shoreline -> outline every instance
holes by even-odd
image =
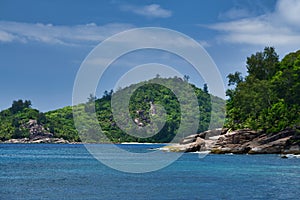
[[[210,130],[200,133],[191,135],[183,138],[181,142],[177,144],[167,146],[163,148],[163,150],[173,152],[197,152],[210,151],[210,154],[279,154],[300,154],[300,141],[299,128],[290,129],[286,129],[275,133],[265,133],[261,131],[255,131],[248,129],[233,130],[223,129],[218,129]]]
[[[12,139],[0,142],[0,144],[82,144],[84,145],[89,144],[93,145],[102,144],[131,145],[162,145],[162,147],[155,149],[166,152],[190,152],[202,154],[204,153],[209,154],[275,154],[286,155],[291,154],[296,155],[300,155],[300,141],[299,128],[290,129],[286,129],[276,133],[267,134],[260,131],[255,131],[248,129],[233,130],[219,128],[202,132],[197,134],[190,135],[184,138],[178,143],[150,143],[128,142],[113,143],[113,142],[88,143],[82,142],[71,142],[62,138],[45,137],[41,136],[30,138]]]
[[[0,144],[119,144],[124,145],[133,144],[141,145],[139,144],[148,145],[170,145],[175,143],[148,143],[130,142],[123,142],[119,143],[107,142],[102,142],[96,143],[98,142],[93,143],[85,142],[71,142],[62,138],[47,138],[37,139],[31,140],[27,138],[22,138],[18,139],[13,139],[2,141],[0,141]]]
[[[213,151],[194,151],[188,152],[171,150],[170,149],[171,146],[164,146],[166,147],[155,148],[152,150],[158,150],[160,151],[174,153],[179,152],[197,154],[201,154],[218,155],[222,154],[223,155],[251,155],[278,155],[282,158],[300,158],[300,152],[294,153],[231,153],[233,152],[227,153],[216,153]],[[15,142],[11,142],[1,141],[0,144],[9,144],[7,145],[16,144],[38,144],[43,145],[41,144],[58,145],[56,144],[65,145],[74,145],[78,144],[83,145],[89,144],[94,145],[104,145],[108,144],[127,145],[167,145],[170,143],[142,143],[134,142],[114,143],[87,143],[79,142],[59,143],[53,143],[55,142],[50,143],[46,143],[28,142],[19,142],[21,143]],[[173,143],[173,145],[179,145],[174,143]]]

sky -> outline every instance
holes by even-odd
[[[192,38],[204,47],[215,63],[222,76],[225,89],[227,84],[226,76],[230,73],[239,71],[246,76],[246,57],[258,51],[262,51],[265,46],[273,46],[281,58],[288,53],[300,49],[300,0],[197,0],[182,1],[176,0],[157,1],[139,0],[125,1],[113,0],[109,1],[59,0],[46,1],[40,0],[0,0],[0,110],[10,107],[13,100],[24,99],[31,100],[33,107],[45,112],[72,104],[72,92],[77,73],[82,63],[89,53],[101,42],[117,33],[134,28],[151,27],[160,27],[174,30],[182,33]],[[105,90],[110,90],[122,75],[136,65],[145,63],[154,62],[173,66],[181,73],[190,76],[190,82],[202,87],[204,83],[201,77],[195,75],[194,69],[182,60],[167,52],[145,50],[145,51],[128,54],[126,58],[121,58],[112,64],[99,83],[96,94],[99,98]]]

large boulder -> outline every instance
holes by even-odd
[[[232,131],[221,129],[216,129],[203,132],[198,134],[194,134],[186,137],[182,139],[180,143],[166,147],[170,151],[190,152],[203,151],[211,151],[211,153],[220,154],[230,153],[241,154],[289,154],[291,153],[296,154],[300,154],[300,138],[299,129],[286,129],[277,133],[267,134],[263,132],[255,131],[248,129],[244,129]]]
[[[216,144],[212,149],[212,153],[238,153],[261,154],[275,154],[291,152],[296,153],[300,153],[299,149],[299,142],[295,144],[290,144],[290,140],[297,135],[297,131],[294,129],[288,129],[278,132],[279,133],[266,134],[262,132],[257,132],[252,130],[245,129],[241,130],[233,131],[227,133],[220,138]]]

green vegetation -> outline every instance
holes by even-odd
[[[72,107],[70,106],[66,106],[66,107],[56,110],[45,113],[46,118],[46,122],[45,127],[48,128],[49,132],[54,134],[55,137],[62,138],[71,141],[80,141],[80,139],[76,130],[74,126],[73,117]]]
[[[189,131],[194,127],[198,127],[198,132],[207,130],[210,123],[211,113],[211,102],[215,104],[218,108],[218,113],[212,113],[216,120],[215,124],[211,124],[215,127],[221,127],[223,123],[222,118],[225,111],[223,105],[223,111],[222,108],[223,100],[214,96],[211,96],[193,85],[189,84],[193,90],[198,101],[199,109],[198,117],[199,121],[199,124],[192,124],[195,116],[194,107],[187,107],[191,105],[189,90],[185,89],[184,84],[188,84],[186,79],[183,80],[180,78],[175,77],[166,79],[156,78],[152,80],[134,85],[128,87],[116,92],[114,98],[116,99],[115,108],[121,114],[112,115],[110,106],[110,101],[102,101],[106,98],[110,100],[110,96],[105,96],[96,103],[96,111],[102,130],[106,131],[107,135],[111,141],[117,142],[121,141],[136,142],[168,142],[172,140],[178,132],[179,125],[181,126],[180,133],[187,135],[194,134]],[[125,133],[139,132],[137,124],[141,124],[142,127],[153,124],[151,123],[155,121],[154,126],[149,126],[150,132],[158,134],[151,137],[143,138],[134,137]],[[128,94],[130,98],[129,108],[130,118],[136,121],[136,124],[128,124],[128,119],[126,116],[126,105],[122,109],[121,105],[127,102],[122,102]],[[179,100],[169,88],[177,89],[178,96],[180,97],[181,104],[180,105]],[[155,104],[156,115],[151,115],[151,103]],[[118,124],[125,128],[125,132],[120,129],[116,124],[116,118],[121,122]],[[162,112],[162,107],[166,113],[166,117],[160,117]],[[184,118],[182,116],[183,109],[188,111],[187,112]],[[158,126],[162,126],[160,132]],[[133,90],[135,90],[132,95],[130,95]],[[97,103],[99,107],[97,108]]]
[[[44,128],[48,132],[53,133],[54,137],[63,138],[70,141],[100,142],[169,142],[175,137],[181,124],[181,131],[186,135],[193,134],[189,132],[189,127],[198,127],[198,132],[209,129],[211,114],[216,120],[211,125],[211,127],[220,127],[223,123],[222,118],[225,111],[223,106],[225,101],[217,97],[208,94],[208,88],[206,84],[203,90],[198,88],[194,85],[188,83],[188,75],[183,79],[177,77],[165,79],[157,77],[149,81],[129,86],[114,93],[112,91],[104,93],[103,97],[98,99],[91,95],[88,99],[87,103],[75,106],[73,111],[71,106],[43,113],[31,108],[31,102],[21,100],[14,102],[11,108],[0,112],[0,139],[5,140],[15,138],[29,137],[29,132],[25,127],[26,123],[31,119],[37,120]],[[131,126],[121,129],[116,122],[116,118],[113,114],[111,107],[111,98],[118,98],[122,101],[126,95],[130,93],[129,110],[130,118],[136,123]],[[195,125],[192,122],[196,115],[193,109],[188,108],[190,101],[189,91],[181,88],[185,84],[189,85],[193,90],[198,101],[199,109],[198,118],[200,123]],[[158,133],[151,137],[143,138],[137,137],[127,134],[133,131],[137,131],[142,127],[150,127],[152,133]],[[77,127],[81,132],[80,138],[74,125],[73,116],[73,112],[77,115]],[[175,88],[181,97],[181,106],[178,99],[173,92],[169,88]],[[128,121],[125,115],[121,114],[117,118],[122,122]],[[99,128],[99,123],[103,132],[107,138],[96,134]],[[126,110],[121,110],[121,102],[117,102],[116,109],[121,111],[121,113],[126,113]],[[95,110],[98,122],[90,120]],[[186,117],[181,117],[181,109],[187,110]],[[213,103],[217,111],[211,113],[211,103]],[[151,105],[155,107],[155,111],[151,110]],[[160,115],[165,110],[165,115]]]
[[[212,126],[219,127],[223,125],[222,117],[224,113],[224,100],[214,96],[211,96],[193,85],[189,84],[196,95],[198,102],[200,114],[199,116],[199,124],[191,124],[189,119],[195,116],[193,112],[194,109],[190,109],[186,118],[181,118],[181,106],[189,105],[189,95],[187,90],[182,90],[182,85],[187,84],[187,80],[183,80],[177,77],[165,79],[158,77],[154,79],[127,87],[114,93],[110,92],[105,92],[102,98],[96,100],[95,105],[96,116],[103,132],[107,136],[108,140],[99,135],[93,134],[98,131],[97,126],[94,121],[90,119],[89,115],[93,114],[93,104],[88,103],[84,105],[77,106],[74,110],[76,114],[81,132],[81,139],[87,142],[92,142],[99,141],[106,142],[110,141],[115,142],[168,142],[172,140],[177,133],[179,126],[182,125],[181,130],[186,135],[191,134],[189,127],[194,126],[198,127],[198,132],[207,130],[210,122],[211,112],[211,102],[215,104],[217,113],[212,113],[217,120]],[[135,137],[126,133],[138,132],[140,127],[148,127],[151,133],[158,133],[153,136],[144,138],[139,137]],[[182,105],[180,105],[178,100],[174,93],[169,88],[178,88],[181,98]],[[111,106],[111,101],[113,97],[114,101],[114,109],[118,111],[118,115],[114,115]],[[166,116],[160,117],[162,107],[166,112]],[[151,110],[151,105],[155,104],[155,116]],[[129,105],[127,108],[126,98],[128,98]],[[126,114],[129,107],[129,118]],[[88,99],[94,99],[92,96]],[[136,123],[130,123],[131,120]],[[125,105],[123,108],[121,105]]]
[[[56,137],[72,141],[97,142],[169,142],[176,136],[180,137],[214,128],[221,127],[223,123],[224,106],[225,101],[208,93],[208,87],[205,83],[203,90],[193,85],[188,83],[189,76],[169,78],[162,78],[158,76],[154,79],[127,87],[114,92],[105,92],[102,98],[98,99],[92,95],[88,97],[87,102],[73,107],[69,106],[42,114],[36,109],[31,108],[31,102],[19,100],[13,102],[11,108],[4,110],[0,112],[0,140],[4,141],[13,138],[22,138],[31,136],[27,125],[30,119],[36,120],[38,124],[43,126],[44,131],[51,133]],[[300,127],[300,51],[286,55],[280,62],[274,48],[266,47],[263,52],[258,52],[247,58],[247,65],[248,75],[244,77],[238,72],[228,75],[229,85],[234,87],[226,91],[228,98],[226,105],[227,113],[225,126],[232,129],[249,128],[255,130],[261,130],[267,133],[277,132],[289,128]],[[127,134],[141,131],[144,128],[146,137],[137,137]],[[191,93],[195,94],[197,100],[196,105],[192,103]],[[99,124],[105,136],[95,133],[99,132]],[[191,132],[191,127],[198,127],[197,130]],[[198,119],[200,124],[195,124],[194,118]],[[97,120],[91,120],[95,113]],[[215,110],[211,111],[213,103]],[[77,122],[75,129],[74,118]],[[80,138],[77,129],[80,129]],[[200,110],[195,110],[195,105]],[[192,92],[186,88],[192,88]],[[214,121],[210,123],[212,117]]]
[[[248,128],[255,130],[261,130],[268,133],[281,131],[286,128],[294,128],[300,125],[300,51],[286,55],[280,62],[279,57],[273,47],[266,47],[263,52],[259,52],[247,58],[247,65],[248,75],[242,78],[241,73],[237,72],[228,75],[229,82],[228,86],[233,85],[236,87],[227,91],[227,96],[230,98],[227,102],[227,117],[226,126],[233,129]]]
[[[43,121],[43,119],[44,115],[37,110],[35,109],[30,108],[32,102],[28,101],[23,102],[22,100],[18,100],[13,102],[12,106],[8,109],[1,112],[0,113],[0,140],[6,140],[12,138],[20,138],[27,137],[29,136],[29,132],[24,126],[24,124],[28,122],[28,119],[39,119],[39,121]]]

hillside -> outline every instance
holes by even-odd
[[[19,100],[13,102],[12,107],[0,112],[0,140],[5,141],[11,139],[26,138],[37,139],[44,135],[54,138],[62,138],[71,142],[131,142],[169,142],[175,137],[179,129],[187,135],[192,134],[188,131],[190,127],[198,127],[197,132],[208,130],[212,114],[216,120],[210,127],[220,127],[223,123],[222,119],[224,115],[224,106],[225,101],[217,97],[208,94],[207,88],[203,90],[177,77],[165,79],[158,77],[146,82],[135,84],[115,92],[105,92],[101,98],[96,98],[91,96],[87,99],[87,103],[78,105],[73,108],[78,120],[84,123],[77,126],[81,131],[80,138],[74,124],[72,107],[68,106],[63,108],[43,113],[36,109],[31,108],[31,102]],[[121,130],[115,120],[126,121],[122,114],[114,116],[111,107],[111,99],[114,98],[123,101],[124,97],[134,90],[130,98],[129,105],[129,116],[135,124],[130,127],[125,127]],[[186,83],[193,89],[197,99],[199,107],[199,125],[191,124],[196,113],[194,109],[187,109],[186,117],[181,117],[181,111],[188,105],[190,100],[187,90],[179,89]],[[143,127],[150,127],[151,132],[158,133],[150,137],[142,138],[126,134],[138,130]],[[181,106],[178,99],[169,88],[177,87],[181,97]],[[99,123],[106,138],[91,134],[96,132]],[[95,109],[98,122],[88,121],[90,115],[92,115]],[[117,102],[115,109],[121,110],[121,102]],[[213,103],[216,111],[211,113],[211,103]],[[38,128],[31,129],[33,121]],[[166,112],[162,117],[158,117],[163,110]],[[122,110],[121,114],[127,112]],[[95,101],[95,107],[92,105]],[[161,81],[164,85],[159,84]]]
[[[49,112],[43,113],[36,109],[31,108],[31,102],[27,100],[14,101],[11,107],[0,112],[0,141],[6,141],[12,139],[28,138],[21,141],[39,141],[44,138],[52,138],[44,141],[51,142],[62,142],[66,140],[72,142],[112,142],[116,143],[125,142],[175,142],[191,134],[200,133],[209,129],[223,127],[225,101],[208,93],[208,89],[206,85],[201,89],[178,77],[164,79],[159,76],[149,81],[131,85],[115,92],[105,92],[101,99],[91,96],[87,98],[87,102],[73,107],[69,106]],[[228,133],[235,130],[244,137],[244,132],[239,130],[255,131],[253,138],[265,137],[267,142],[280,139],[283,148],[289,148],[291,144],[296,145],[300,143],[299,135],[300,119],[300,51],[289,53],[280,61],[275,49],[271,47],[266,47],[263,52],[258,52],[247,58],[246,68],[248,73],[244,78],[239,71],[228,75],[230,89],[226,93],[229,98],[226,102],[226,118],[224,127],[228,129]],[[252,140],[234,143],[230,135],[225,143],[219,142],[221,147],[227,149],[227,144],[242,145]],[[192,92],[196,97],[196,103],[192,101]],[[98,134],[100,124],[103,134]],[[97,120],[91,120],[95,112]],[[258,140],[263,145],[266,140]],[[73,113],[76,117],[76,129]],[[195,125],[195,119],[200,122]],[[214,118],[213,124],[209,122]],[[59,137],[63,140],[55,140]],[[77,134],[80,129],[80,136]]]

